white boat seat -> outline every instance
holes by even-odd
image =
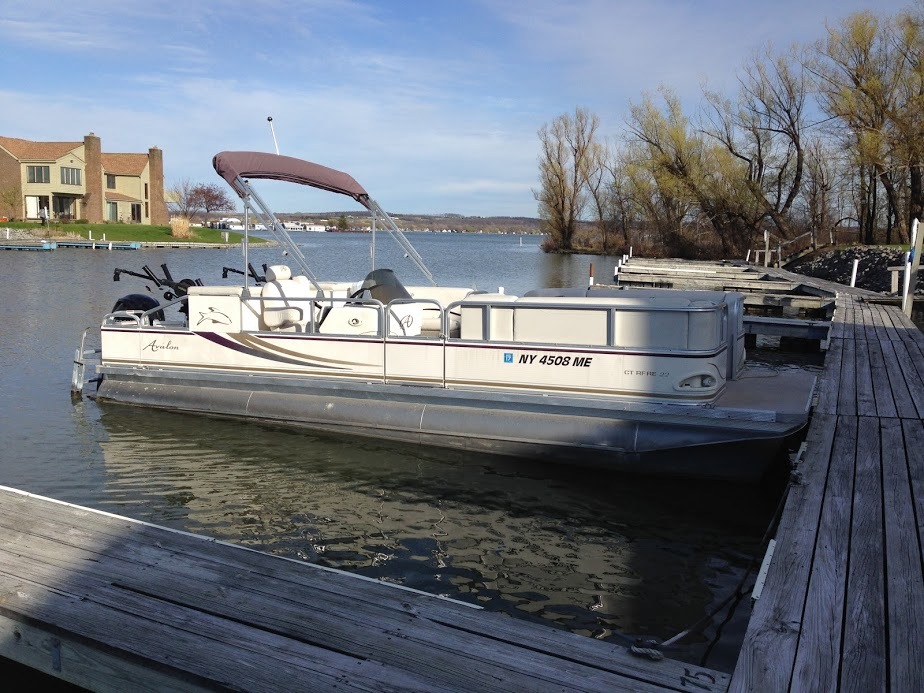
[[[266,282],[261,292],[262,299],[261,319],[267,330],[304,331],[310,319],[312,304],[311,298],[312,288],[306,277],[299,276],[292,278],[290,269],[284,265],[277,265],[266,268]]]
[[[412,297],[416,299],[436,300],[441,305],[426,302],[421,304],[422,308],[422,321],[421,330],[432,333],[439,333],[442,328],[442,311],[451,304],[460,301],[473,294],[474,290],[467,287],[450,287],[416,286],[414,287],[405,287]],[[456,306],[448,315],[450,336],[458,336],[460,331],[461,315],[461,306]]]

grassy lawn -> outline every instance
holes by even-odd
[[[51,224],[47,229],[34,222],[3,222],[0,226],[23,229],[40,238],[51,238],[80,237],[89,240],[91,229],[93,240],[102,240],[104,233],[106,241],[174,242],[217,243],[224,243],[221,230],[202,227],[189,227],[190,238],[175,238],[172,234],[169,226],[157,226],[134,224],[101,223],[95,224]],[[241,243],[242,234],[229,231],[228,243]],[[267,242],[263,238],[251,237],[250,242],[255,244]]]

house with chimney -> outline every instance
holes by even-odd
[[[159,148],[153,147],[145,153],[102,153],[100,138],[91,132],[80,141],[64,142],[39,142],[9,137],[0,137],[0,199],[9,209],[0,209],[0,213],[20,219],[41,220],[45,213],[52,220],[68,220],[85,219],[93,224],[106,221],[147,224],[167,224],[169,220],[164,191],[163,154]]]

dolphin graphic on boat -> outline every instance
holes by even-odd
[[[209,307],[207,311],[203,311],[199,312],[200,318],[196,325],[199,326],[205,323],[215,325],[231,325],[232,322],[229,316],[213,307]]]

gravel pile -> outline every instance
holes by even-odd
[[[835,282],[849,286],[854,259],[859,260],[857,272],[856,287],[888,294],[891,287],[891,274],[887,267],[902,265],[903,259],[903,252],[895,248],[872,246],[852,246],[847,248],[820,252],[799,260],[786,268],[791,271],[805,275]],[[917,293],[922,293],[924,287],[919,279]]]

